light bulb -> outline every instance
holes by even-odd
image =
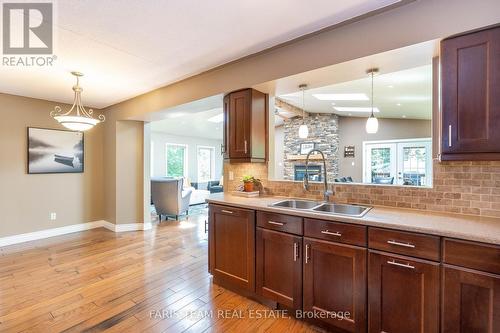
[[[303,124],[299,126],[299,138],[300,138],[304,139],[308,137],[309,131],[307,125]]]
[[[374,134],[377,133],[378,129],[378,119],[372,115],[367,119],[366,126],[366,132],[370,134]]]

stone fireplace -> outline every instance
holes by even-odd
[[[298,180],[296,176],[303,178],[303,173],[298,175],[296,171],[302,168],[305,170],[305,155],[300,155],[300,143],[314,143],[316,148],[321,150],[325,154],[326,160],[326,168],[328,181],[331,182],[338,176],[339,169],[338,156],[339,143],[338,126],[338,116],[334,114],[311,114],[304,119],[309,129],[309,136],[306,140],[298,137],[298,129],[302,122],[302,118],[295,118],[285,121],[283,126],[284,130],[284,157],[283,161],[284,173],[283,175],[285,180]],[[309,163],[310,169],[309,175],[318,174],[318,166],[320,177],[318,181],[323,181],[322,169],[323,167],[321,161],[316,158],[320,156],[313,156]]]

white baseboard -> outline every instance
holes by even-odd
[[[151,223],[141,223],[119,224],[114,224],[106,221],[102,221],[104,222],[102,226],[105,228],[115,232],[123,232],[132,231],[145,230],[149,230],[153,227]]]
[[[0,247],[31,241],[77,232],[103,227],[112,231],[117,232],[148,230],[152,228],[151,223],[143,223],[121,224],[116,225],[104,220],[99,220],[86,223],[77,224],[55,228],[48,229],[27,233],[9,236],[0,238]]]

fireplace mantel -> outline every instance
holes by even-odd
[[[291,161],[305,161],[307,156],[308,155],[294,155],[288,154],[286,160]],[[321,160],[322,158],[320,154],[311,154],[309,158],[309,160]],[[324,159],[328,158],[326,154]]]

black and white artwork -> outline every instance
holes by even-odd
[[[84,169],[84,136],[82,132],[36,128],[29,127],[28,130],[28,174],[55,173],[81,173]]]

